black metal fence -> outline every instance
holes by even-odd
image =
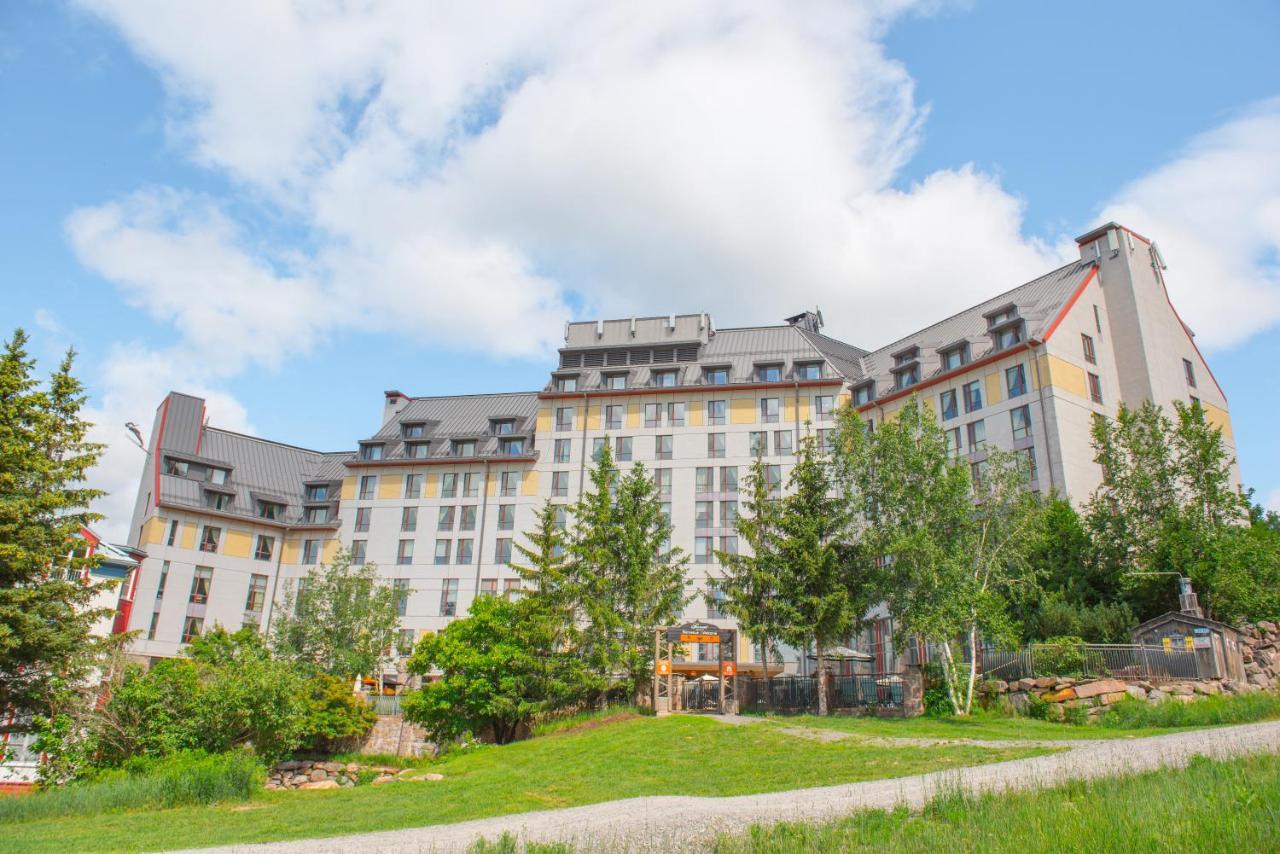
[[[769,712],[787,714],[814,712],[818,710],[817,679],[813,676],[781,676],[770,679],[760,678],[739,678],[739,711],[750,712]],[[904,701],[904,685],[899,674],[880,673],[832,677],[829,685],[828,704],[830,709],[901,709]]]
[[[1139,645],[1109,644],[1032,644],[1020,650],[1008,651],[988,650],[983,653],[980,671],[984,677],[1008,681],[1041,676],[1105,677],[1142,679],[1152,681],[1195,679],[1201,677],[1195,650]]]

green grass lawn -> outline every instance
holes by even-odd
[[[1132,730],[1126,730],[1092,725],[1077,726],[1022,717],[1013,718],[979,712],[967,718],[943,718],[883,719],[871,717],[834,716],[822,717],[807,715],[766,718],[770,722],[782,726],[798,726],[838,730],[860,736],[879,738],[887,737],[939,739],[1020,740],[1068,740],[1134,738],[1180,731],[1185,728],[1150,727]]]
[[[1268,755],[1222,762],[1196,760],[1187,769],[1069,784],[1038,791],[973,797],[955,793],[941,795],[920,814],[905,810],[861,812],[827,824],[788,824],[754,828],[740,835],[723,837],[713,849],[719,854],[783,854],[822,851],[860,852],[978,851],[989,852],[1107,852],[1198,851],[1262,852],[1280,850],[1280,756]]]
[[[92,815],[0,825],[0,850],[49,851],[144,850],[326,836],[423,825],[654,794],[737,795],[892,777],[1034,755],[1047,751],[1033,748],[990,749],[968,746],[891,748],[861,745],[855,740],[820,742],[784,734],[770,723],[732,726],[699,717],[636,718],[561,732],[502,747],[487,746],[449,755],[429,766],[447,777],[443,782],[406,782],[336,791],[266,792],[241,804]]]

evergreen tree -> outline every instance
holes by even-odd
[[[84,556],[78,532],[101,517],[87,509],[90,502],[104,493],[84,486],[86,475],[101,455],[101,446],[86,440],[90,425],[80,414],[85,402],[84,388],[72,373],[75,351],[69,351],[44,389],[33,376],[34,361],[26,354],[27,334],[18,328],[0,356],[0,709],[14,708],[42,716],[52,712],[64,690],[76,691],[110,642],[91,636],[92,625],[111,611],[89,608],[93,598],[110,584],[84,584],[80,577],[95,561]]]

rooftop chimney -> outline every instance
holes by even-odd
[[[806,311],[791,317],[786,318],[786,322],[791,325],[813,332],[819,332],[823,325],[823,319],[820,310],[815,309],[814,311]]]

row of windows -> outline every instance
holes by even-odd
[[[255,573],[250,576],[244,607],[246,624],[259,622],[266,603],[268,575]],[[195,566],[187,602],[192,605],[207,605],[212,591],[214,571],[212,567]],[[171,566],[170,561],[163,561],[155,596],[155,603],[147,634],[147,640],[155,640],[162,604],[164,599]],[[184,623],[182,642],[187,643],[200,634],[203,624],[203,616],[188,616]]]
[[[459,473],[448,472],[440,475],[440,497],[447,498],[458,497],[460,485],[462,497],[478,497],[484,480],[484,474],[476,472]],[[498,494],[502,496],[514,496],[518,494],[523,475],[522,471],[503,471],[498,474]],[[411,500],[421,498],[425,475],[420,473],[404,474],[402,497]],[[377,496],[378,475],[362,475],[358,483],[357,496],[358,500],[374,500]]]
[[[960,456],[966,446],[970,454],[986,449],[985,419],[978,419],[965,425],[947,429],[945,433],[948,453],[954,458]],[[1017,440],[1029,439],[1033,434],[1029,405],[1024,405],[1010,410],[1009,414],[1013,438]]]
[[[963,402],[964,412],[968,414],[981,410],[983,406],[983,387],[981,379],[964,384],[959,390],[952,389],[941,392],[939,399],[941,417],[944,422],[959,416],[961,402]],[[1007,398],[1011,399],[1024,395],[1028,387],[1024,365],[1019,364],[1008,368],[1004,371],[1006,394]]]
[[[476,456],[478,447],[477,439],[455,439],[449,441],[449,455],[458,458],[471,458]],[[505,456],[522,456],[526,451],[526,440],[523,436],[499,439],[499,454]],[[385,447],[384,443],[362,443],[360,446],[359,459],[363,461],[379,461],[384,459]],[[405,442],[405,457],[412,459],[424,459],[430,456],[432,444],[428,441]]]
[[[774,383],[783,381],[784,366],[781,362],[756,365],[752,375],[755,382]],[[702,371],[702,382],[706,385],[726,385],[730,383],[730,368],[726,366],[705,366]],[[650,371],[650,384],[654,387],[675,387],[679,381],[679,369],[668,369]],[[793,377],[799,380],[814,380],[822,378],[822,362],[796,363]],[[603,376],[603,388],[621,390],[631,387],[631,378],[629,372],[609,372]],[[579,377],[575,374],[558,374],[555,378],[555,389],[561,392],[576,392],[579,388]]]
[[[478,505],[446,505],[437,508],[437,530],[453,530],[456,524],[459,531],[475,530]],[[516,506],[512,504],[501,504],[496,506],[497,530],[513,530],[515,524]],[[418,528],[419,507],[406,507],[401,509],[400,532],[415,532]],[[368,533],[371,525],[372,508],[357,508],[354,526],[354,533]]]
[[[646,428],[659,428],[665,426],[684,426],[687,418],[687,404],[683,402],[645,403],[643,410],[643,423]],[[728,400],[706,400],[706,422],[709,426],[726,425],[728,418]],[[781,398],[763,398],[758,401],[759,416],[761,423],[776,423],[780,421]],[[604,430],[621,430],[625,423],[626,405],[619,404],[604,406]],[[554,429],[561,432],[575,430],[576,406],[556,407],[554,414]],[[830,420],[835,410],[835,395],[814,396],[812,417],[816,420]]]

